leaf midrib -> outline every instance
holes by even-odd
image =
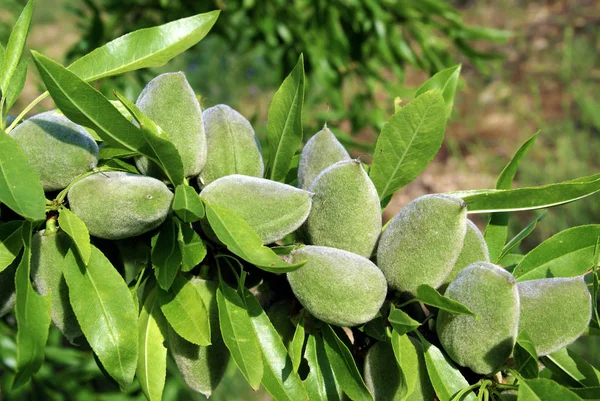
[[[273,163],[271,173],[271,179],[273,179],[275,172],[275,167],[278,163],[280,152],[281,147],[285,137],[286,139],[285,132],[287,131],[288,125],[291,119],[291,114],[292,116],[291,110],[297,108],[298,97],[298,93],[300,89],[301,83],[299,79],[294,92],[292,103],[290,108],[290,112],[287,113],[285,122],[282,131],[282,135],[279,139],[278,145],[273,159]]]

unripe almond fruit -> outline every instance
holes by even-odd
[[[527,332],[534,343],[538,355],[543,356],[559,350],[571,343],[581,336],[588,326],[592,311],[592,300],[583,276],[569,278],[548,278],[519,282],[517,285],[520,297],[521,309],[519,329]]]
[[[68,192],[68,198],[71,210],[85,223],[91,235],[112,240],[136,236],[147,232],[159,226],[166,219],[173,198],[173,194],[162,181],[150,177],[122,172],[105,172],[91,175],[75,183]]]
[[[334,325],[347,327],[359,325],[373,319],[383,304],[387,291],[387,286],[383,275],[376,265],[366,258],[347,251],[323,246],[306,246],[292,252],[291,262],[296,263],[304,260],[308,261],[299,269],[286,275],[297,299],[307,311],[320,320]]]
[[[467,227],[466,220],[466,206],[462,199],[455,196],[443,194],[423,195],[414,200],[401,209],[389,223],[381,236],[377,253],[377,263],[383,272],[391,288],[414,295],[419,285],[426,284],[436,288],[440,286],[452,270],[462,249]]]
[[[210,202],[231,210],[244,219],[261,237],[264,243],[268,244],[281,239],[301,226],[307,217],[311,209],[311,200],[312,196],[309,192],[281,183],[266,179],[235,174],[220,178],[208,185],[200,192],[200,197]]]
[[[51,317],[54,324],[69,341],[73,342],[74,338],[82,334],[80,327],[70,304],[68,287],[62,271],[63,261],[71,243],[70,237],[62,230],[46,235],[44,229],[33,235],[31,245],[31,267],[32,277],[38,291],[42,296],[51,293]]]
[[[404,379],[398,366],[398,363],[395,357],[392,345],[389,342],[381,341],[373,345],[367,352],[364,363],[364,379],[367,387],[373,396],[374,401],[400,401],[404,399],[401,386]]]
[[[318,175],[326,168],[340,161],[351,159],[350,155],[325,124],[323,129],[310,138],[302,149],[298,170],[298,184],[303,189],[308,189],[311,184]]]
[[[454,280],[458,273],[472,263],[481,261],[486,262],[490,262],[489,255],[489,251],[483,235],[476,225],[471,220],[467,219],[467,229],[464,241],[464,243],[458,258],[449,276],[444,280],[443,287],[445,288],[450,282]]]
[[[328,167],[317,176],[309,187],[309,191],[313,193],[313,206],[305,224],[306,232],[312,245],[332,247],[348,251],[366,257],[370,257],[381,232],[382,223],[380,203],[375,187],[365,171],[360,161],[356,160],[349,160],[336,163]]]
[[[220,382],[225,372],[230,356],[229,352],[223,341],[220,329],[216,297],[217,283],[193,277],[191,281],[200,294],[209,314],[211,333],[211,346],[199,346],[191,343],[182,338],[169,326],[169,332],[168,336],[169,350],[184,380],[192,389],[209,397]]]
[[[198,178],[198,182],[201,187],[205,186],[217,179],[228,175],[239,174],[257,177],[262,177],[264,172],[264,166],[260,148],[254,131],[248,120],[235,110],[223,103],[209,108],[203,111],[202,115],[207,141],[207,159],[206,164]]]
[[[137,107],[154,121],[162,129],[164,133],[177,149],[181,157],[185,176],[190,177],[197,176],[206,164],[207,150],[207,143],[202,118],[202,112],[195,94],[185,76],[182,72],[161,74],[148,83],[139,96],[136,102]],[[163,174],[159,167],[144,157],[138,157],[136,161],[136,165],[142,174],[162,178]]]
[[[54,191],[64,189],[76,177],[96,167],[98,160],[98,146],[90,134],[82,127],[72,122],[62,115],[54,111],[49,111],[31,117],[15,127],[10,133],[11,137],[16,140],[26,154],[28,161],[40,178],[44,191]]]
[[[491,374],[498,370],[511,354],[516,340],[519,320],[519,296],[514,276],[504,269],[488,262],[476,262],[463,269],[450,284],[444,295],[467,306],[477,317],[466,315],[456,315],[440,310],[436,324],[437,333],[441,344],[450,357],[457,363],[481,374]]]

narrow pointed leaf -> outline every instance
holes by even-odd
[[[394,330],[396,332],[400,335],[403,335],[407,333],[415,330],[420,327],[421,323],[413,319],[407,314],[401,310],[395,308],[392,304],[390,311],[388,319]]]
[[[515,368],[524,378],[529,379],[538,378],[539,370],[537,358],[538,358],[534,343],[526,331],[521,331],[518,336],[515,347],[513,352],[513,356],[515,364]]]
[[[182,255],[178,240],[178,228],[176,223],[173,218],[168,217],[166,221],[161,225],[161,229],[157,235],[156,240],[152,247],[151,256],[152,265],[155,271],[155,275],[160,287],[164,290],[168,290],[172,284],[181,266],[182,260]]]
[[[304,401],[308,398],[299,375],[293,368],[293,363],[281,338],[257,300],[255,296],[243,287],[244,299],[250,319],[257,337],[263,360],[264,371],[262,380],[262,384],[269,393],[278,401]]]
[[[268,176],[272,181],[284,182],[294,155],[301,145],[303,140],[302,123],[302,111],[304,99],[305,85],[304,66],[303,55],[300,55],[297,63],[292,71],[286,78],[274,96],[268,111],[267,136],[269,149]]]
[[[175,192],[172,207],[173,210],[181,220],[187,223],[192,223],[198,221],[204,217],[205,213],[204,206],[195,189],[187,185],[178,185],[175,190]]]
[[[22,233],[23,221],[12,221],[0,225],[0,272],[6,269],[16,258],[23,247]]]
[[[305,341],[304,316],[301,316],[300,320],[298,321],[294,335],[292,341],[292,346],[290,350],[290,354],[292,361],[293,371],[297,373],[302,359],[302,352]]]
[[[293,271],[301,267],[305,262],[298,263],[293,265],[283,261],[276,253],[269,248],[264,246],[262,239],[254,229],[245,221],[234,212],[226,208],[205,202],[208,221],[212,229],[222,243],[226,245],[229,250],[243,259],[266,271],[277,273],[284,273]]]
[[[508,212],[540,209],[558,206],[584,198],[600,191],[600,174],[592,175],[564,182],[533,187],[527,187],[506,190],[488,189],[455,192],[451,194],[461,197],[467,204],[468,213]]]
[[[89,261],[91,254],[91,248],[89,232],[84,222],[76,215],[68,209],[62,208],[59,213],[58,222],[62,230],[66,232],[71,238],[75,244],[79,255],[85,264],[89,263]]]
[[[167,349],[164,345],[166,339],[167,327],[167,323],[160,310],[160,306],[156,292],[156,288],[150,292],[145,301],[139,316],[138,325],[138,335],[139,355],[137,365],[136,374],[142,390],[144,394],[149,401],[160,401],[162,398],[166,377],[167,353]]]
[[[5,95],[9,86],[18,67],[22,57],[30,27],[33,10],[33,0],[29,0],[27,4],[24,8],[10,34],[4,56],[0,71],[0,88]]]
[[[341,390],[337,381],[334,375],[327,357],[322,338],[313,334],[309,334],[304,356],[308,363],[310,369],[309,373],[304,382],[306,390],[311,401],[339,401],[341,398]]]
[[[22,91],[24,87],[26,79],[28,67],[29,58],[22,58],[14,73],[12,80],[10,81],[6,90],[6,101],[5,110],[9,110],[15,103]]]
[[[158,295],[158,300],[160,304],[160,308],[166,319],[178,335],[188,341],[196,345],[207,346],[211,344],[210,325],[209,317],[207,309],[199,293],[191,281],[181,275],[177,275],[168,291],[163,290],[159,290]]]
[[[423,345],[425,361],[429,377],[436,393],[440,401],[450,401],[456,394],[470,385],[460,372],[440,350],[420,336],[421,341]],[[464,401],[476,401],[476,398],[472,392],[461,399]]]
[[[44,83],[58,107],[71,121],[91,129],[110,146],[131,150],[147,157],[161,167],[166,175],[173,184],[177,185],[183,183],[183,169],[179,155],[174,145],[167,140],[140,129],[135,126],[121,114],[113,104],[97,90],[73,73],[54,61],[32,50],[33,58]]]
[[[370,176],[377,190],[380,200],[386,199],[396,191],[412,181],[421,173],[438,152],[443,141],[446,118],[445,104],[440,90],[434,89],[419,96],[403,107],[384,125],[377,141],[371,169]]]
[[[459,302],[456,301],[442,295],[434,288],[426,284],[418,286],[416,299],[423,303],[437,308],[453,314],[466,314],[472,316],[476,316],[469,308]]]
[[[22,258],[15,275],[16,298],[15,307],[15,313],[17,325],[16,348],[16,373],[13,385],[14,389],[22,386],[39,370],[44,360],[45,348],[48,336],[48,332],[51,320],[51,295],[41,296],[34,290],[30,280],[31,236],[32,227],[30,223],[25,223],[20,231],[24,247]]]
[[[498,257],[498,260],[501,260],[512,251],[512,250],[520,245],[523,239],[530,235],[535,229],[538,222],[547,217],[548,213],[547,211],[544,211],[535,217],[533,221],[529,224],[507,243]]]
[[[508,229],[509,213],[500,212],[491,214],[484,235],[490,254],[490,261],[497,262],[500,258],[500,254],[506,241],[508,233]],[[511,160],[505,167],[499,176],[496,185],[496,189],[510,189],[519,166],[521,162],[535,141],[539,133],[538,131],[522,145]]]
[[[259,388],[263,375],[263,365],[262,356],[252,322],[241,297],[232,289],[221,281],[217,294],[217,300],[219,316],[219,321],[224,343],[231,353],[232,358],[252,388],[256,390]]]
[[[161,66],[177,55],[182,53],[203,39],[218,18],[219,11],[212,11],[207,13],[200,14],[190,17],[177,20],[160,26],[138,30],[120,37],[98,48],[72,63],[68,68],[84,80],[91,81],[106,77],[120,74],[138,69]]]
[[[405,400],[412,394],[416,387],[417,380],[419,380],[418,359],[417,350],[406,334],[401,335],[393,329],[391,341],[396,360],[401,373],[401,385],[403,388],[402,393],[403,395],[402,399]]]
[[[433,89],[438,89],[441,91],[446,107],[446,117],[449,118],[453,107],[455,94],[461,70],[461,65],[457,65],[438,72],[422,84],[417,90],[415,94],[415,98],[426,92]]]
[[[572,277],[584,274],[591,268],[597,238],[600,236],[600,225],[594,224],[574,227],[560,232],[546,240],[531,251],[522,259],[513,272],[518,281],[523,281],[549,277]]]
[[[126,386],[132,382],[137,367],[138,351],[138,342],[137,311],[129,290],[122,277],[100,250],[93,246],[89,263],[86,267],[76,254],[74,247],[70,248],[64,260],[63,271],[68,286],[71,305],[87,341],[109,375],[122,386]]]
[[[551,380],[545,379],[534,379],[528,380],[524,379],[519,381],[519,388],[517,401],[581,401],[582,399],[574,393],[568,389]]]
[[[0,131],[0,202],[3,203],[15,212],[29,220],[36,221],[45,219],[45,198],[43,189],[40,182],[40,179],[28,162],[25,154],[16,141],[2,131]]]
[[[115,91],[114,93],[117,98],[138,123],[140,131],[146,140],[149,148],[150,148],[158,161],[158,164],[167,175],[172,183],[180,185],[183,181],[184,171],[181,157],[177,149],[168,139],[159,126],[139,109],[134,103]]]
[[[187,272],[193,269],[196,265],[200,264],[207,254],[207,250],[203,241],[190,225],[176,220],[178,227],[178,236],[177,238],[182,257],[182,271]]]
[[[329,360],[335,376],[344,392],[353,400],[358,401],[366,400],[373,401],[373,398],[366,386],[359,372],[351,353],[346,346],[328,324],[324,324],[323,329],[323,335],[327,357]]]
[[[600,387],[600,371],[586,360],[572,350],[565,348],[554,353],[542,357],[542,361],[545,367],[549,369],[552,373],[553,378],[562,376],[566,376],[569,384],[573,386],[596,387]]]

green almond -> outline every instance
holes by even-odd
[[[363,374],[365,382],[375,401],[403,401],[403,397],[401,384],[404,379],[396,361],[392,345],[388,342],[380,341],[373,345],[369,350],[365,358]]]
[[[206,164],[198,178],[198,182],[201,187],[205,186],[217,179],[228,175],[239,174],[257,177],[262,177],[264,172],[264,166],[259,143],[251,124],[238,112],[225,104],[221,104],[209,108],[203,111],[202,117],[207,139],[207,159]]]
[[[311,137],[305,145],[302,151],[298,168],[298,184],[303,189],[308,189],[316,177],[326,168],[340,161],[351,159],[350,155],[328,127],[325,125],[323,129]]]
[[[467,228],[463,246],[456,262],[448,277],[444,281],[443,286],[444,290],[450,282],[454,280],[458,273],[472,263],[481,261],[490,262],[489,251],[483,235],[476,225],[471,220],[467,219]]]
[[[263,239],[264,244],[268,244],[283,238],[300,227],[306,219],[311,209],[311,200],[312,196],[309,192],[281,183],[261,178],[245,176],[236,174],[220,178],[208,185],[200,193],[200,197],[216,205],[224,207],[233,211],[246,221]]]
[[[543,356],[558,351],[574,341],[581,336],[588,326],[591,317],[592,307],[591,297],[583,276],[569,278],[546,278],[521,282],[517,283],[520,299],[520,317],[519,330],[525,330],[533,341],[538,355]]]
[[[308,261],[299,269],[286,275],[297,299],[308,312],[322,321],[339,326],[349,327],[368,322],[375,317],[382,305],[387,293],[387,287],[385,278],[377,266],[365,257],[343,250],[321,246],[306,246],[292,252],[291,262],[296,263],[304,260]]]
[[[69,204],[71,209],[86,225],[91,235],[102,238],[115,240],[140,235],[158,227],[166,219],[174,195],[163,182],[154,178],[122,172],[107,172],[94,174],[79,181],[72,186],[68,193]]]
[[[305,226],[311,244],[336,248],[355,253],[368,258],[372,253],[381,232],[382,224],[380,203],[376,189],[359,160],[349,160],[336,163],[328,167],[319,174],[310,185],[309,190],[314,194],[312,209],[307,219]]]
[[[75,337],[82,335],[80,327],[70,304],[68,287],[62,271],[65,256],[71,244],[71,239],[64,231],[60,230],[53,234],[45,235],[45,229],[33,235],[31,245],[31,265],[32,277],[38,291],[41,295],[52,294],[51,298],[52,308],[51,312],[52,322],[71,343]]]
[[[223,341],[220,329],[216,297],[217,283],[197,278],[192,278],[191,282],[199,293],[208,309],[211,329],[211,346],[199,346],[191,343],[182,338],[170,327],[168,336],[169,350],[184,380],[192,389],[209,397],[220,382],[224,375],[230,356],[229,352]]]
[[[182,72],[161,74],[148,83],[139,96],[136,102],[137,107],[157,124],[168,138],[175,146],[181,157],[186,178],[197,176],[206,164],[207,150],[207,143],[202,118],[202,112],[195,94],[185,76]],[[142,174],[162,178],[163,174],[159,167],[151,163],[144,157],[138,157],[136,161],[136,165]]]
[[[443,194],[434,194],[422,196],[414,200],[400,210],[397,214],[388,224],[380,239],[377,254],[377,263],[385,275],[391,288],[408,293],[414,296],[419,285],[427,284],[437,289],[441,285],[452,270],[458,258],[462,248],[467,228],[465,203],[459,197]]]
[[[457,363],[481,374],[491,374],[498,370],[511,354],[516,341],[519,318],[519,295],[514,277],[506,270],[496,265],[485,262],[476,262],[461,271],[448,287],[444,295],[463,304],[476,314],[476,318],[469,315],[456,315],[440,310],[436,324],[437,333],[441,344],[450,357]]]
[[[9,135],[19,144],[25,153],[30,164],[40,178],[44,191],[54,191],[64,189],[76,177],[96,167],[98,160],[98,146],[90,134],[82,127],[74,123],[55,111],[49,111],[34,116],[26,120],[11,131]]]

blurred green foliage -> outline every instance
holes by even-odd
[[[262,93],[278,84],[292,68],[300,53],[304,53],[309,86],[306,95],[308,126],[319,126],[327,119],[335,127],[341,120],[350,120],[352,132],[356,133],[366,126],[379,128],[393,110],[393,103],[385,111],[375,104],[376,95],[383,93],[392,99],[401,94],[405,67],[411,65],[432,74],[457,63],[459,53],[478,66],[499,55],[476,50],[474,43],[478,41],[497,42],[508,38],[508,32],[468,25],[462,21],[459,11],[444,0],[293,0],[258,1],[254,0],[87,0],[70,8],[79,18],[85,37],[70,50],[68,57],[71,61],[108,41],[132,30],[159,24],[197,13],[218,9],[222,12],[208,39],[186,54],[186,74],[198,92],[218,102],[227,102],[234,107],[247,98],[247,91]],[[148,77],[142,77],[139,82],[146,82]]]

